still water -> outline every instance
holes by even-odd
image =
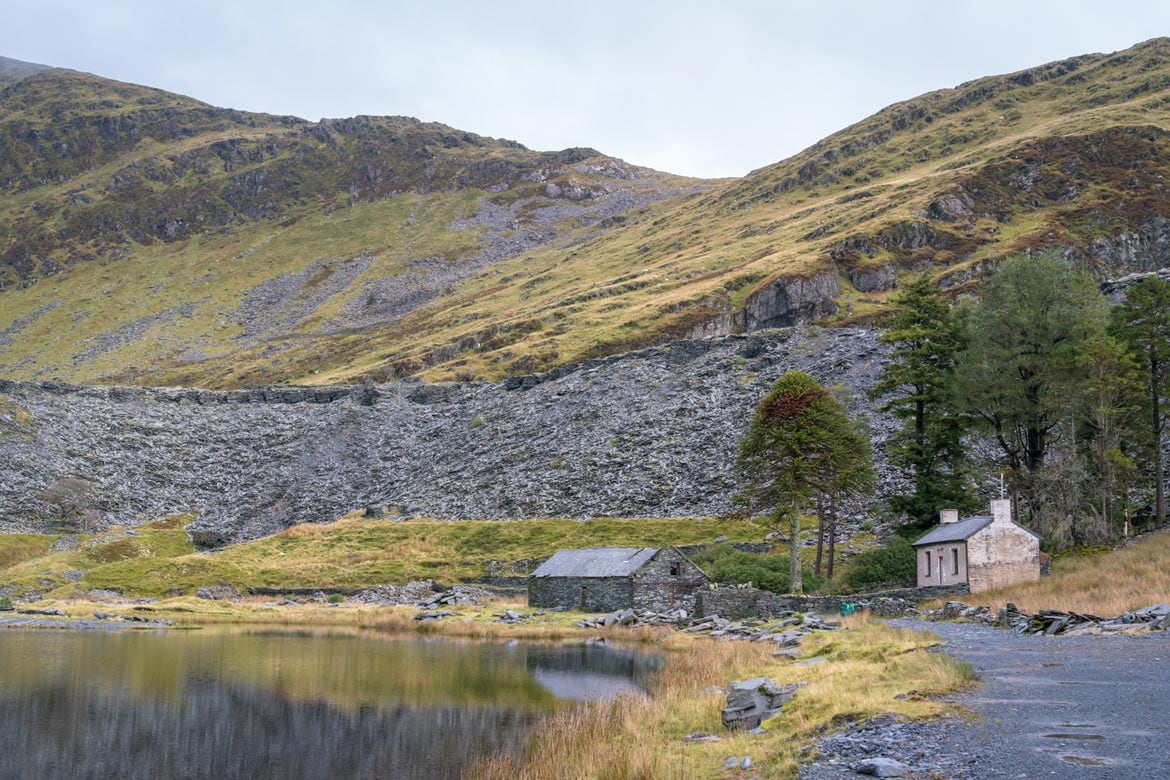
[[[521,747],[527,729],[540,717],[573,701],[643,691],[661,658],[614,647],[476,643],[352,633],[206,629],[201,631],[123,632],[0,631],[0,778],[454,778],[480,758]]]

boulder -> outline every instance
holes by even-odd
[[[768,678],[754,678],[746,680],[732,682],[726,689],[727,706],[722,710],[722,722],[726,728],[736,730],[749,730],[759,727],[762,721],[779,713],[783,705],[792,699],[803,685],[798,683],[783,686]]]

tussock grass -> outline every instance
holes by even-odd
[[[1029,583],[968,596],[964,601],[971,604],[988,604],[998,608],[1011,601],[1027,612],[1045,609],[1068,610],[1108,616],[1170,600],[1170,531],[1162,531],[1118,550],[1101,553],[1063,556],[1053,560],[1053,575],[1035,583]]]
[[[586,778],[698,778],[723,776],[722,764],[727,755],[751,756],[756,765],[752,773],[763,778],[794,778],[802,756],[825,730],[890,711],[912,718],[931,717],[948,708],[935,697],[961,688],[974,680],[971,668],[944,655],[925,652],[938,641],[929,635],[890,628],[884,625],[855,618],[845,631],[812,636],[805,651],[830,658],[829,662],[807,667],[772,658],[770,646],[760,643],[719,642],[675,633],[663,641],[672,655],[651,698],[624,697],[558,713],[537,727],[524,757],[496,757],[481,764],[471,776],[491,780],[562,780]],[[724,686],[732,680],[764,675],[783,683],[800,682],[807,684],[782,713],[764,724],[766,735],[732,735],[723,731],[720,720]],[[719,743],[686,743],[682,738],[700,730],[724,736]]]

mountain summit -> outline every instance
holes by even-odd
[[[186,97],[73,72],[0,59],[0,374],[15,378],[225,387],[271,382],[322,383],[418,374],[440,379],[519,375],[674,338],[821,321],[831,325],[883,317],[887,295],[907,274],[926,274],[957,293],[1008,254],[1056,246],[1106,278],[1170,265],[1170,209],[1163,180],[1170,171],[1170,39],[1155,39],[1118,53],[1088,55],[976,81],[895,104],[790,158],[733,181],[698,181],[641,168],[585,148],[539,153],[523,146],[405,117],[361,117],[317,122],[217,108]]]

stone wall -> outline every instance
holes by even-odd
[[[695,614],[699,616],[716,615],[728,619],[742,619],[752,617],[770,618],[786,612],[805,612],[838,613],[843,602],[858,603],[875,601],[879,599],[914,602],[966,595],[969,591],[965,583],[942,587],[905,588],[857,594],[818,596],[781,595],[752,587],[725,585],[703,588],[697,593]]]
[[[631,607],[633,603],[633,590],[632,579],[628,577],[596,578],[575,577],[530,577],[528,585],[528,601],[530,607],[547,608],[565,608],[589,612],[608,612]]]
[[[638,610],[647,610],[659,613],[681,608],[693,613],[695,603],[695,595],[707,582],[707,578],[699,568],[676,550],[669,548],[663,548],[636,572],[633,579],[633,607]]]
[[[822,382],[851,388],[850,411],[867,420],[882,464],[882,449],[897,422],[872,411],[864,394],[878,376],[886,349],[869,329],[786,329],[739,336],[677,342],[497,383],[428,384],[415,380],[356,387],[274,387],[222,392],[0,381],[0,532],[43,531],[70,519],[50,488],[64,481],[81,486],[79,499],[96,525],[138,525],[165,515],[189,511],[200,515],[192,530],[199,542],[210,545],[258,537],[297,523],[328,521],[356,508],[373,507],[379,512],[457,519],[507,519],[531,517],[662,516],[714,515],[731,511],[737,484],[731,463],[754,406],[781,374],[790,369],[805,370]],[[878,494],[888,494],[904,486],[887,470]],[[843,526],[863,518],[865,507],[847,507]]]
[[[969,538],[967,542],[968,576],[971,592],[976,593],[1040,579],[1040,558],[1039,539],[1014,524],[1002,525],[994,523]]]

